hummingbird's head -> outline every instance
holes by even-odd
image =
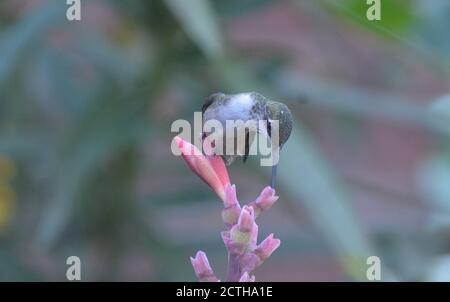
[[[221,92],[217,92],[208,96],[205,103],[212,103],[216,101],[220,101],[226,98],[227,96],[227,95]]]
[[[280,150],[288,139],[291,133],[292,129],[292,116],[291,112],[288,107],[284,104],[279,102],[270,101],[267,103],[268,115],[269,120],[277,120],[279,123],[279,144]],[[272,125],[269,122],[268,130],[270,136],[273,130],[274,130]]]

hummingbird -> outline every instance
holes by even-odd
[[[257,133],[262,134],[272,141],[272,151],[277,148],[279,152],[288,139],[292,130],[292,115],[290,110],[285,104],[271,100],[256,92],[249,92],[234,94],[226,94],[219,92],[211,95],[207,98],[202,108],[202,119],[203,125],[209,120],[216,120],[220,122],[225,131],[218,133],[225,145],[230,135],[235,135],[234,129],[227,129],[226,124],[227,120],[235,121],[240,120],[244,122],[251,121],[255,122],[256,128],[245,128],[245,144],[237,144],[235,139],[235,149],[232,155],[221,155],[226,165],[230,165],[237,157],[242,157],[244,162],[247,160],[250,147]],[[278,121],[278,130],[278,143],[272,140],[272,134],[274,130],[274,125],[273,121]],[[277,168],[277,163],[272,166],[271,186],[274,188]],[[202,130],[202,141],[210,134]],[[259,122],[264,120],[264,124]]]

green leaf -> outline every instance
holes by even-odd
[[[0,39],[0,87],[6,81],[15,70],[22,57],[27,51],[31,51],[39,42],[43,42],[43,35],[54,26],[65,20],[65,7],[62,1],[54,1],[53,5],[47,5],[42,9],[38,11],[33,11],[28,15],[24,16],[19,22],[9,29],[1,34]]]
[[[416,19],[413,13],[411,4],[406,1],[392,0],[381,0],[381,20],[368,21],[367,16],[367,11],[370,7],[365,0],[326,0],[325,2],[337,11],[349,17],[349,19],[354,21],[361,25],[382,35],[390,37],[396,36],[400,34],[404,34],[409,30],[416,20]]]
[[[166,4],[178,21],[182,26],[184,30],[189,36],[198,46],[203,51],[205,55],[211,59],[221,57],[223,54],[223,42],[222,35],[219,29],[218,22],[213,10],[209,1],[205,0],[192,0],[188,1],[182,0],[165,0]]]
[[[75,203],[81,191],[89,182],[94,170],[106,159],[110,158],[112,154],[119,152],[126,146],[138,143],[143,138],[149,136],[150,130],[149,125],[144,125],[145,121],[142,116],[136,116],[138,108],[134,108],[131,104],[120,99],[116,100],[112,98],[104,102],[81,122],[79,127],[74,135],[70,137],[65,146],[65,152],[61,159],[61,168],[56,179],[54,196],[49,204],[42,222],[38,229],[36,240],[39,245],[46,249],[52,247],[58,237],[65,229],[73,215]]]

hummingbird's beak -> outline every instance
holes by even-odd
[[[277,164],[275,165],[273,165],[272,168],[271,182],[271,186],[274,190],[275,189],[276,181],[277,168]]]

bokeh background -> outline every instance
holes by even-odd
[[[368,255],[381,257],[383,280],[408,281],[450,280],[450,2],[446,0],[382,0],[381,22],[366,20],[366,0],[274,1],[244,0],[221,1],[195,0],[82,0],[81,22],[66,20],[66,1],[22,0],[1,0],[0,11],[0,281],[65,281],[68,255],[80,256],[82,263],[82,281],[195,281],[189,259],[198,249],[205,250],[216,273],[224,278],[227,255],[219,234],[222,229],[219,199],[170,150],[172,122],[179,118],[191,120],[209,94],[219,91],[230,93],[255,90],[289,105],[295,116],[295,128],[281,155],[278,184],[279,203],[260,219],[260,239],[273,231],[283,244],[255,274],[258,281],[322,281],[365,280]],[[251,201],[269,181],[269,168],[260,168],[256,157],[246,164],[236,163],[229,170],[241,201]]]

